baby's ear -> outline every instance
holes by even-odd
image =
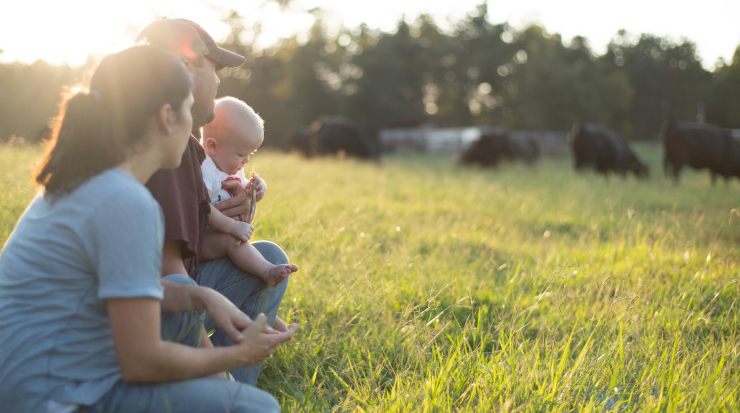
[[[203,143],[204,148],[207,154],[210,156],[216,151],[217,143],[215,139],[211,138],[204,138]]]

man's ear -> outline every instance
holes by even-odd
[[[182,57],[181,61],[185,67],[188,71],[188,72],[192,72],[194,65],[193,61],[186,57]]]

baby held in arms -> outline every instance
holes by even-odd
[[[269,285],[274,286],[280,284],[292,273],[299,269],[295,264],[273,265],[264,258],[255,247],[248,242],[252,235],[254,228],[251,223],[254,216],[258,191],[262,190],[262,180],[253,175],[250,181],[246,179],[243,168],[263,142],[264,136],[264,121],[247,103],[232,97],[216,99],[214,120],[203,127],[201,142],[208,156],[202,165],[203,177],[211,199],[210,213],[208,217],[208,227],[201,251],[201,260],[206,261],[227,256],[238,267],[246,272],[260,277]],[[231,197],[230,193],[221,186],[224,180],[237,180],[247,188],[247,194],[251,196],[250,216],[244,222],[227,217],[212,205]]]

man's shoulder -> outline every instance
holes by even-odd
[[[190,153],[190,156],[193,156],[197,159],[199,164],[205,160],[206,156],[205,150],[200,143],[196,137],[192,133],[187,145],[185,151],[184,155]]]

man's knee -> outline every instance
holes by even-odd
[[[199,347],[201,330],[204,324],[206,313],[201,310],[193,310],[195,311],[173,313],[163,312],[161,316],[161,333],[162,339],[195,347]],[[195,281],[187,275],[179,274],[170,274],[161,279],[173,283],[191,285],[198,285]]]
[[[275,243],[270,241],[257,241],[252,244],[260,253],[267,261],[273,264],[288,264],[289,260],[287,254],[283,251],[281,247]]]

